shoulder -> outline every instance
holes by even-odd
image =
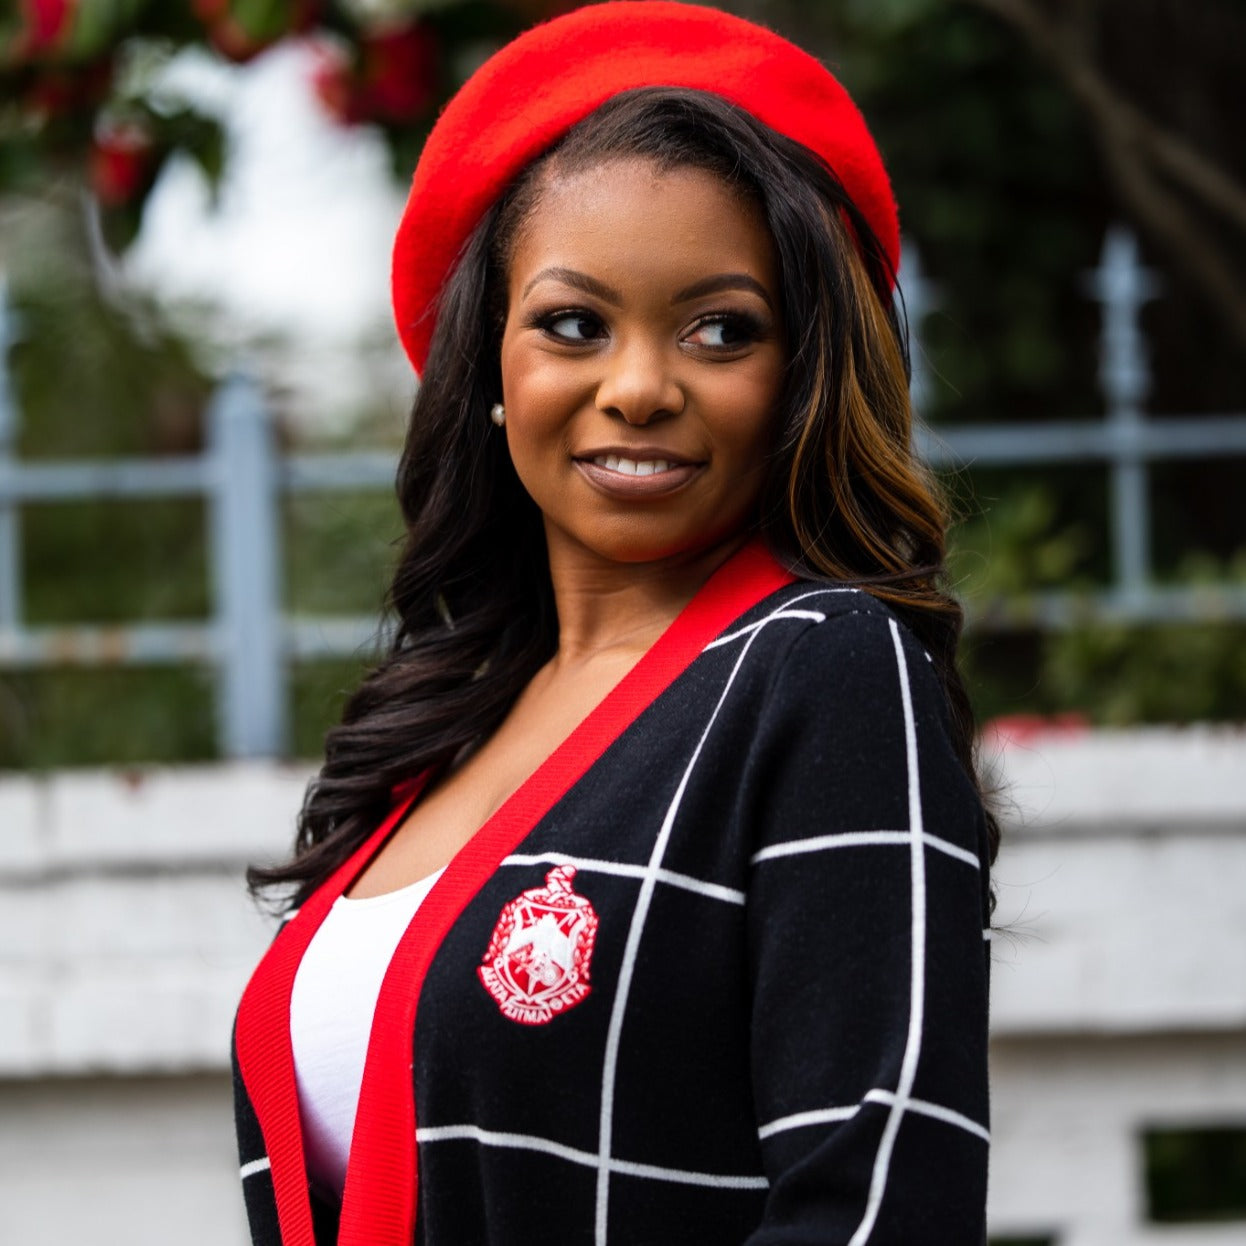
[[[909,752],[920,744],[922,764],[958,780],[967,778],[957,752],[947,695],[929,652],[887,604],[858,589],[800,580],[771,595],[741,627],[756,627],[755,647],[761,668],[754,723],[755,744],[790,756],[805,755],[811,765],[862,777],[877,770],[904,770]]]
[[[768,667],[771,695],[787,691],[809,695],[838,687],[846,691],[864,692],[872,681],[893,687],[904,673],[910,686],[920,685],[923,696],[942,697],[929,655],[913,633],[886,604],[863,589],[831,582],[798,580],[769,595],[733,624],[707,648],[734,650],[751,664]]]
[[[766,688],[753,724],[752,762],[757,775],[765,777],[766,804],[777,807],[788,822],[796,805],[818,810],[815,822],[821,828],[828,820],[848,830],[864,827],[903,827],[911,821],[910,799],[918,800],[928,823],[951,826],[947,834],[966,858],[983,856],[981,799],[958,754],[946,693],[932,659],[919,640],[886,604],[862,591],[836,591],[808,582],[793,584],[767,601],[763,616],[804,611],[766,676]]]

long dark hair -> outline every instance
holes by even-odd
[[[571,172],[613,158],[644,157],[666,169],[689,166],[709,171],[760,207],[776,248],[789,350],[778,430],[755,522],[776,556],[805,578],[854,582],[890,604],[928,649],[946,693],[958,756],[975,783],[973,715],[955,661],[962,614],[942,585],[947,516],[938,487],[912,453],[906,326],[890,292],[895,275],[882,246],[835,176],[816,156],[719,96],[664,86],[624,92],[605,103],[522,173],[475,229],[442,292],[423,381],[415,401],[395,483],[407,534],[386,602],[397,623],[388,651],[346,703],[341,723],[327,733],[324,765],[304,796],[293,858],[282,866],[250,870],[251,888],[293,887],[292,903],[299,903],[359,846],[389,809],[393,787],[429,769],[435,775],[497,728],[525,685],[557,649],[557,625],[539,511],[523,489],[487,413],[501,395],[500,346],[505,314],[505,275],[517,232],[540,204],[545,165]],[[993,857],[999,830],[990,818]]]

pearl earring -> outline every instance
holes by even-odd
[[[493,405],[490,412],[490,418],[494,425],[501,427],[505,424],[506,415],[504,405],[500,402]]]

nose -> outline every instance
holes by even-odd
[[[685,396],[674,369],[674,363],[658,343],[638,338],[622,342],[605,358],[605,370],[598,385],[596,396],[597,409],[607,414],[624,419],[629,424],[643,426],[654,420],[677,414],[684,408]]]

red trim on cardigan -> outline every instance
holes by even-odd
[[[315,1246],[289,1024],[291,992],[299,964],[311,940],[337,897],[341,895],[396,826],[419,794],[427,775],[396,787],[397,802],[382,823],[285,925],[255,970],[240,1000],[234,1038],[240,1073],[260,1125],[268,1155],[283,1246]]]
[[[497,868],[543,817],[653,701],[689,666],[707,644],[755,604],[794,579],[758,540],[746,546],[715,572],[640,661],[456,854],[421,905],[391,959],[376,1006],[349,1157],[338,1240],[339,1246],[411,1246],[419,1203],[412,1047],[418,1001],[427,969],[450,927]],[[236,1040],[240,1068],[268,1148],[283,1246],[314,1246],[289,1027],[289,999],[299,962],[320,923],[419,795],[395,788],[398,804],[368,841],[311,897],[278,938],[253,976],[240,1005]]]

